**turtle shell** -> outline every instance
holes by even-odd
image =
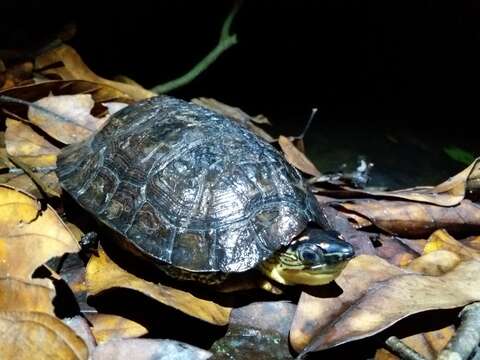
[[[315,199],[306,186],[299,172],[288,164],[277,150],[234,121],[200,106],[167,96],[160,96],[135,103],[114,114],[104,128],[86,141],[66,147],[58,157],[58,174],[62,187],[83,207],[120,234],[143,254],[165,263],[193,272],[240,272],[248,270],[288,243],[306,227],[309,222],[322,223],[322,216]]]

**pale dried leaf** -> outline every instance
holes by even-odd
[[[90,94],[78,94],[76,95],[69,95],[49,96],[41,99],[35,102],[38,107],[29,106],[28,117],[32,123],[38,126],[55,139],[66,144],[78,143],[90,136],[103,126],[108,117],[100,118],[96,118],[90,113],[95,103]],[[46,109],[47,111],[41,110]]]
[[[88,316],[88,318],[92,325],[92,331],[98,344],[104,343],[108,341],[120,339],[140,337],[148,333],[147,329],[141,325],[133,321],[116,315],[106,314],[95,314]]]
[[[3,359],[30,359],[33,357],[36,359],[57,359],[62,360],[73,359],[86,360],[88,357],[88,350],[83,340],[78,337],[73,330],[56,318],[48,314],[37,312],[0,312],[0,346]]]
[[[189,315],[217,325],[227,325],[229,318],[231,309],[226,307],[221,306],[213,302],[198,298],[187,292],[159,284],[155,284],[141,279],[129,273],[122,269],[111,260],[103,250],[99,250],[99,256],[91,257],[86,270],[86,280],[88,289],[90,294],[94,295],[108,289],[118,287],[131,289],[142,293],[164,304],[175,308]]]
[[[42,136],[37,133],[28,125],[20,121],[12,119],[7,119],[6,124],[7,128],[5,134],[5,141],[7,153],[10,155],[20,159],[30,167],[52,167],[56,165],[56,159],[60,149],[50,143]]]
[[[284,154],[287,161],[293,166],[305,173],[309,175],[316,176],[320,176],[320,172],[310,160],[299,150],[293,144],[289,139],[281,135],[278,139],[279,146],[280,146]]]
[[[0,276],[10,276],[21,279],[30,279],[34,270],[50,259],[68,253],[76,252],[80,249],[76,240],[53,209],[49,205],[43,211],[39,202],[30,195],[5,185],[0,185]]]

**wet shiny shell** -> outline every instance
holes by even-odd
[[[65,148],[58,158],[58,174],[62,186],[85,208],[148,256],[183,269],[199,272],[206,271],[237,272],[248,270],[290,241],[305,228],[308,222],[321,222],[321,215],[313,195],[307,190],[300,174],[288,164],[276,149],[233,121],[197,105],[165,96],[161,96],[136,103],[116,113],[99,133],[85,141]]]

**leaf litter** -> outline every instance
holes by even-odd
[[[477,158],[463,171],[438,185],[390,191],[353,187],[341,177],[330,177],[320,172],[304,152],[303,145],[297,144],[287,136],[280,135],[276,143],[288,162],[308,177],[330,224],[354,245],[359,255],[350,262],[336,281],[340,294],[328,290],[321,294],[305,289],[260,301],[257,295],[242,295],[243,304],[228,305],[205,299],[192,291],[138,277],[119,266],[101,249],[88,255],[88,265],[79,261],[74,281],[62,280],[62,269],[45,271],[70,288],[75,296],[82,292],[91,299],[112,288],[126,288],[140,293],[199,320],[227,330],[210,349],[217,358],[233,354],[239,358],[292,358],[289,346],[302,355],[340,346],[348,346],[351,341],[374,336],[410,315],[431,310],[458,308],[480,300],[480,284],[476,276],[480,269],[480,214],[477,202],[480,184],[480,164]],[[2,103],[5,133],[0,144],[0,182],[0,207],[0,342],[7,356],[39,354],[38,358],[48,358],[55,352],[60,358],[101,359],[138,354],[138,358],[163,351],[182,352],[196,358],[212,357],[207,346],[203,349],[171,339],[138,339],[143,336],[150,336],[149,329],[129,318],[98,312],[93,308],[84,313],[89,322],[66,325],[57,316],[52,303],[56,291],[51,278],[33,278],[32,273],[52,258],[79,251],[78,239],[83,236],[80,229],[75,237],[58,214],[72,223],[75,229],[85,226],[80,208],[71,208],[54,175],[56,157],[63,146],[85,139],[103,126],[111,114],[132,102],[156,95],[133,81],[122,82],[105,79],[91,71],[72,47],[61,45],[37,57],[33,63],[27,62],[0,68],[0,95],[19,99],[25,103]],[[404,342],[428,359],[434,359],[446,345],[456,330],[453,325],[405,337]],[[275,139],[262,127],[271,123],[263,116],[252,117],[240,109],[222,103],[214,99],[198,98],[193,101],[236,120],[267,141],[275,144]],[[384,349],[370,349],[377,359],[392,359],[393,355]],[[57,200],[38,200],[49,187],[57,192]],[[29,338],[29,347],[22,346],[22,340]],[[64,298],[65,302],[77,302],[78,298]]]

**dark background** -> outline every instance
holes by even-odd
[[[367,153],[376,162],[383,162],[374,154],[383,153],[393,144],[404,142],[398,132],[416,147],[409,158],[421,157],[418,152],[432,148],[432,140],[437,148],[426,153],[424,162],[412,165],[415,171],[428,165],[430,154],[435,153],[440,164],[446,163],[441,147],[452,144],[475,154],[480,153],[476,130],[479,117],[480,1],[269,1],[245,0],[231,30],[238,34],[239,43],[224,54],[201,76],[185,87],[174,91],[173,95],[186,99],[199,96],[213,97],[228,104],[238,106],[253,115],[263,113],[271,119],[277,131],[292,135],[299,133],[306,122],[313,106],[320,109],[308,141],[317,155],[335,147],[356,145],[348,151]],[[56,33],[67,23],[76,22],[78,34],[69,42],[97,74],[107,77],[123,74],[148,87],[173,79],[185,73],[216,45],[222,23],[232,6],[232,1],[81,1],[4,1],[0,2],[0,48],[18,48],[30,46]],[[376,148],[362,149],[360,145],[381,139],[385,141]],[[405,149],[398,147],[396,156],[401,157]],[[404,174],[413,170],[403,167],[398,172]],[[449,167],[438,179],[454,171]]]

